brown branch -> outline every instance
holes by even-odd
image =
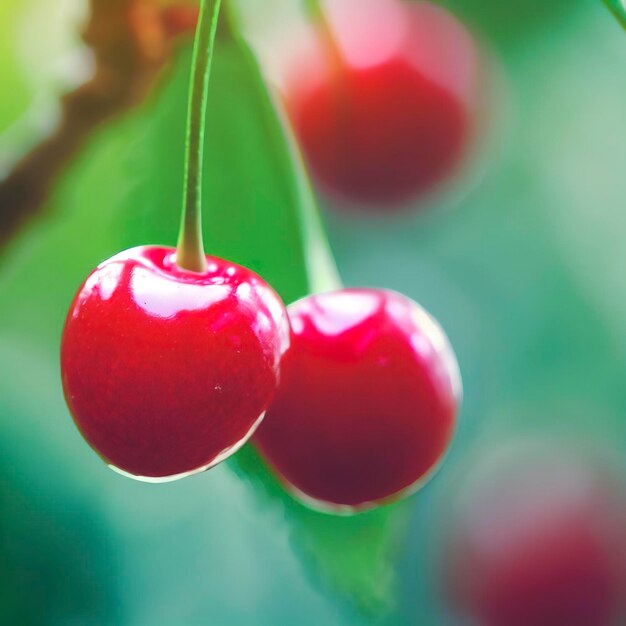
[[[60,172],[82,147],[94,129],[106,121],[142,101],[150,91],[160,70],[171,55],[172,37],[183,31],[185,25],[193,30],[192,7],[188,6],[178,13],[170,7],[165,9],[148,0],[91,0],[91,14],[82,38],[94,54],[95,72],[91,79],[61,99],[61,115],[56,130],[15,165],[5,179],[0,182],[0,249],[31,219],[39,212]]]

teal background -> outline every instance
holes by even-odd
[[[441,528],[465,474],[488,452],[524,438],[577,445],[582,441],[621,463],[626,447],[626,249],[623,244],[626,227],[626,36],[600,1],[447,0],[480,37],[492,70],[488,127],[478,156],[455,186],[422,210],[399,216],[364,219],[330,210],[324,211],[330,241],[345,284],[390,287],[413,297],[440,320],[455,347],[464,379],[465,399],[457,438],[444,468],[424,490],[401,504],[353,518],[337,518],[309,511],[284,495],[249,450],[205,475],[158,487],[133,482],[110,472],[81,440],[66,410],[59,381],[58,346],[65,312],[79,283],[95,264],[124,247],[146,242],[174,243],[178,224],[188,52],[181,51],[149,101],[99,129],[63,174],[40,218],[29,224],[0,256],[0,623],[31,625],[274,625],[449,624],[437,590]],[[269,279],[289,301],[303,295],[316,268],[305,268],[301,208],[312,200],[293,161],[252,58],[239,42],[223,39],[216,56],[208,137],[206,238],[211,252],[248,263]],[[67,87],[71,55],[76,53],[81,7],[70,1],[2,0],[0,14],[0,168],[41,132],[33,121],[53,117],[55,97]],[[253,23],[256,7],[248,0],[240,5]],[[281,20],[280,2],[272,2],[274,19]]]

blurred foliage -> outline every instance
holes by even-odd
[[[10,98],[4,97],[0,98],[0,131],[4,131],[10,123],[21,114],[28,105],[28,91],[19,67],[14,63],[5,63],[3,64],[2,83],[2,92],[11,94]],[[11,19],[15,9],[11,3],[1,3],[0,8],[0,59],[15,59],[11,47],[13,30],[15,26],[15,20]]]
[[[119,622],[119,599],[115,582],[119,564],[115,546],[108,535],[101,532],[103,526],[99,511],[92,507],[88,508],[70,498],[60,500],[53,493],[33,489],[17,472],[15,467],[1,466],[0,471],[0,508],[2,515],[0,526],[0,618],[3,623],[27,626],[51,623],[62,618],[65,623],[113,624]]]
[[[537,29],[544,29],[549,28],[564,15],[576,11],[576,3],[568,0],[511,0],[504,2],[497,0],[439,0],[439,4],[445,6],[471,26],[475,27],[480,33],[496,42],[500,46],[506,47],[522,42],[524,38]]]
[[[150,101],[101,128],[63,175],[42,214],[9,248],[0,267],[0,620],[10,624],[186,624],[268,625],[443,624],[432,576],[437,561],[431,550],[448,507],[450,476],[462,476],[480,450],[526,434],[591,440],[623,454],[626,444],[626,391],[622,382],[626,364],[626,254],[623,248],[626,145],[626,39],[597,0],[503,3],[485,0],[448,0],[447,4],[496,44],[505,107],[483,160],[481,185],[461,187],[429,212],[359,222],[354,216],[328,213],[331,241],[347,284],[379,285],[407,292],[442,321],[459,356],[467,394],[456,444],[440,474],[422,492],[400,505],[352,518],[335,518],[310,511],[289,499],[248,448],[228,467],[170,485],[149,486],[118,477],[105,468],[77,434],[63,402],[58,373],[58,345],[65,312],[78,285],[95,264],[128,245],[175,242],[182,186],[182,154],[188,51],[183,50]],[[305,244],[300,208],[312,202],[304,180],[289,158],[289,149],[252,57],[242,43],[222,37],[213,74],[207,162],[205,239],[210,250],[260,270],[290,300],[304,294],[311,278],[304,270]],[[25,79],[18,38],[24,17],[22,0],[0,2],[0,128],[5,130],[38,95]]]
[[[626,27],[626,5],[623,0],[605,0],[606,4],[613,13],[624,27]]]

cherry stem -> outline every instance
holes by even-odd
[[[324,9],[322,0],[305,0],[305,5],[306,11],[317,30],[318,33],[327,52],[330,68],[334,73],[338,74],[341,70],[343,63],[343,57],[342,52],[338,44],[333,28],[330,23]]]
[[[181,268],[196,272],[205,272],[207,267],[202,234],[202,178],[208,93],[208,89],[220,8],[222,0],[202,0],[201,8],[194,43],[190,84],[186,145],[183,209],[175,263]]]

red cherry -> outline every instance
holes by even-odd
[[[288,308],[292,329],[292,344],[283,361],[281,385],[254,440],[263,456],[285,482],[288,489],[319,507],[346,511],[363,509],[397,497],[420,484],[430,475],[449,445],[454,429],[460,385],[457,363],[446,338],[438,325],[414,302],[395,292],[366,289],[345,289],[304,298]]]
[[[287,87],[286,104],[310,167],[321,185],[330,195],[350,203],[374,205],[401,205],[428,194],[456,170],[470,143],[473,101],[477,87],[477,51],[470,35],[447,10],[424,2],[409,3],[398,0],[343,0],[329,6],[329,20],[338,49],[333,53],[331,45],[314,47],[310,57],[299,61]]]
[[[101,263],[82,285],[70,309],[62,339],[61,366],[65,397],[77,426],[89,444],[111,467],[134,477],[146,479],[172,479],[207,469],[236,451],[249,438],[260,421],[276,387],[280,360],[289,342],[287,314],[279,298],[263,280],[249,270],[216,258],[207,257],[208,272],[200,274],[184,270],[174,264],[175,250],[162,247],[136,247]]]
[[[626,520],[623,497],[607,477],[579,463],[538,463],[537,459],[527,458],[526,463],[511,467],[493,467],[488,480],[479,490],[463,489],[470,503],[455,516],[446,559],[448,592],[457,610],[482,626],[614,626],[626,619],[624,592],[626,588]]]

